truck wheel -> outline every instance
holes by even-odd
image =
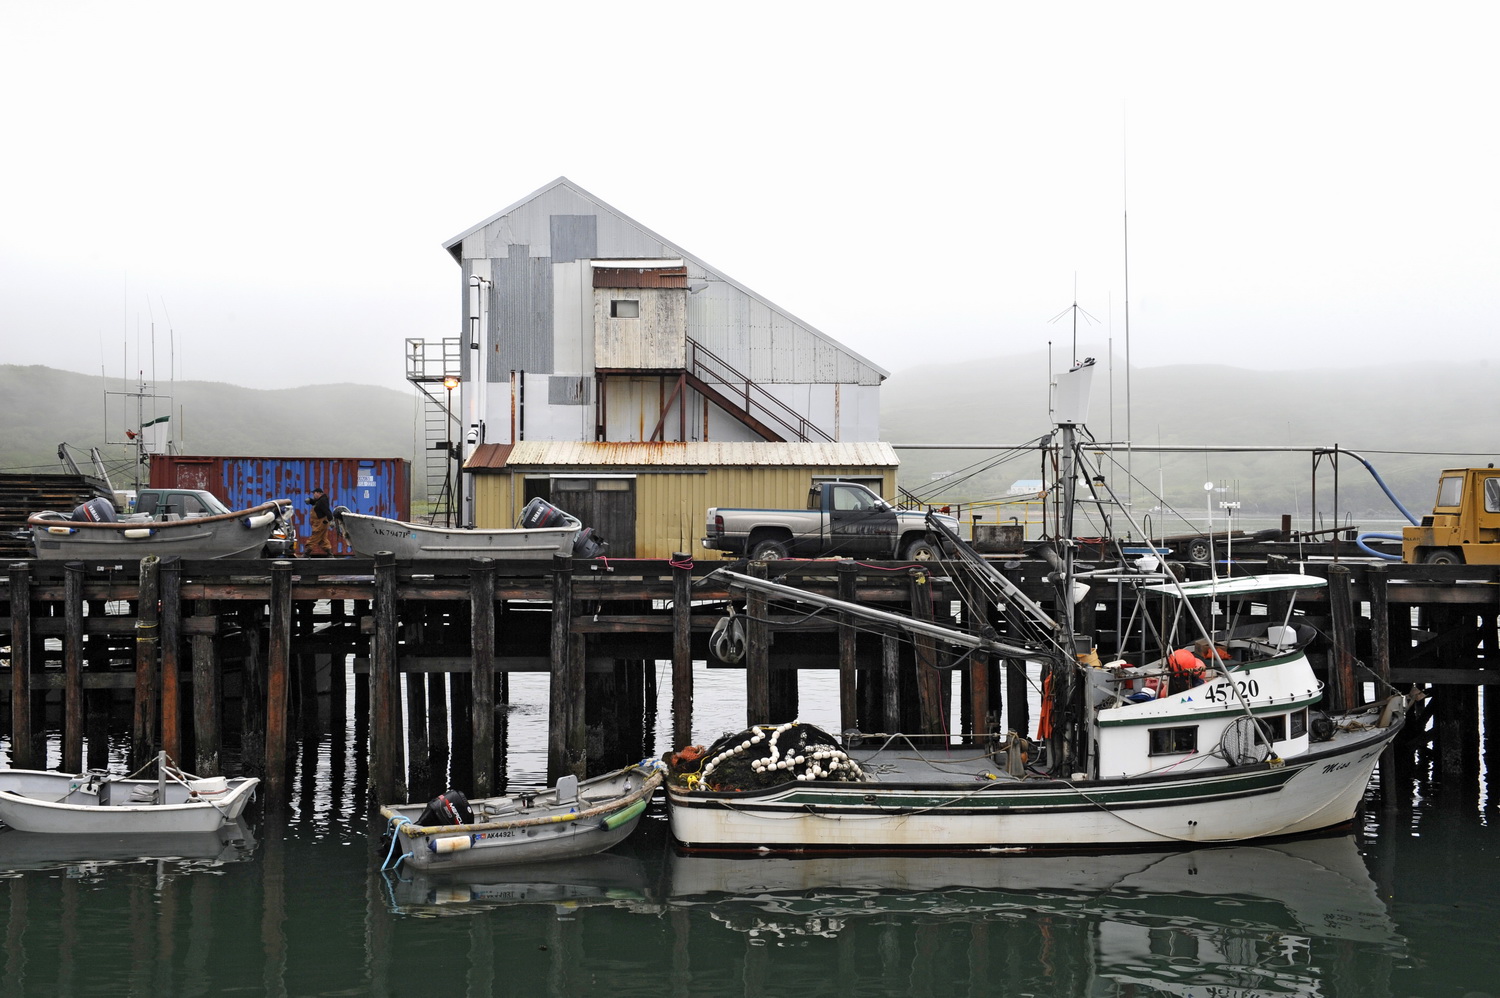
[[[1191,561],[1199,563],[1206,563],[1210,558],[1212,549],[1208,537],[1195,537],[1188,542],[1186,553]]]
[[[1451,549],[1436,549],[1428,552],[1423,559],[1423,564],[1440,565],[1460,565],[1464,563],[1460,555]]]
[[[903,560],[916,561],[931,561],[939,558],[940,552],[936,544],[923,537],[920,537],[906,544],[902,554]]]
[[[784,541],[776,539],[763,539],[755,542],[750,549],[749,557],[750,561],[773,561],[788,557],[788,547]]]

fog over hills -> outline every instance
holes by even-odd
[[[1089,428],[1098,441],[1130,441],[1136,448],[1127,461],[1142,489],[1163,487],[1172,504],[1197,513],[1205,510],[1203,483],[1213,481],[1246,511],[1269,515],[1309,511],[1315,461],[1305,448],[1336,446],[1366,457],[1402,503],[1418,515],[1430,508],[1438,470],[1500,459],[1500,400],[1495,371],[1487,365],[1383,364],[1340,369],[1266,371],[1190,364],[1134,369],[1127,380],[1123,364],[1100,360],[1094,378]],[[1049,431],[1049,370],[1063,369],[1063,362],[1038,354],[961,359],[893,372],[882,391],[882,437],[899,446],[904,487],[927,491],[935,473],[971,471],[1000,456],[1000,449],[939,451],[901,449],[899,445],[950,443],[1018,446]],[[1338,461],[1339,510],[1392,518],[1400,516],[1364,466],[1345,455]],[[1040,456],[1031,451],[960,484],[954,481],[941,490],[954,498],[980,499],[1004,493],[1015,480],[1042,478]],[[1318,461],[1318,506],[1331,509],[1334,482],[1331,459]],[[1107,476],[1117,492],[1125,490],[1127,456],[1115,451]],[[1214,447],[1303,447],[1302,452],[1217,452]],[[1152,446],[1202,446],[1197,453],[1156,453]]]
[[[1382,364],[1344,369],[1266,371],[1191,364],[1135,369],[1127,380],[1122,362],[1099,361],[1094,379],[1089,428],[1096,441],[1131,441],[1136,451],[1099,457],[1115,491],[1126,491],[1127,466],[1140,483],[1132,492],[1164,490],[1171,504],[1195,513],[1205,509],[1204,482],[1213,482],[1249,514],[1307,513],[1311,507],[1314,460],[1305,448],[1337,446],[1367,458],[1401,501],[1418,514],[1429,509],[1439,469],[1500,460],[1500,393],[1489,365]],[[946,361],[893,371],[882,390],[882,437],[898,446],[901,486],[942,502],[970,502],[1001,496],[1018,480],[1043,478],[1041,455],[1033,443],[1049,430],[1049,372],[1063,363],[1042,352]],[[423,454],[418,395],[353,383],[267,391],[220,383],[184,381],[155,387],[161,398],[145,418],[169,412],[183,453],[234,456],[400,457],[416,463]],[[37,366],[0,365],[0,471],[58,471],[57,444],[67,442],[81,456],[97,445],[122,481],[134,473],[132,453],[115,442],[135,420],[134,383]],[[1339,460],[1339,509],[1358,517],[1395,518],[1400,515],[1360,463],[1346,455]],[[1317,462],[1318,507],[1330,510],[1335,480],[1330,459]],[[1298,447],[1292,452],[1219,452],[1217,447]],[[902,445],[981,444],[974,450],[903,449]],[[1166,454],[1148,450],[1157,445],[1193,446],[1201,451]]]

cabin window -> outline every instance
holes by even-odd
[[[1259,719],[1262,729],[1271,742],[1278,742],[1285,741],[1287,737],[1287,715],[1275,715],[1273,716],[1263,717]]]
[[[1484,480],[1484,511],[1490,513],[1500,512],[1500,477],[1492,477]]]
[[[1150,730],[1150,745],[1149,754],[1153,756],[1186,754],[1196,752],[1198,747],[1198,726],[1181,726],[1183,727],[1155,728]]]
[[[1438,496],[1434,506],[1445,507],[1455,507],[1460,504],[1462,491],[1463,476],[1445,476],[1440,478]]]
[[[639,318],[639,300],[622,299],[611,301],[611,318]]]
[[[1289,718],[1290,732],[1290,738],[1299,738],[1307,734],[1308,728],[1307,718],[1308,714],[1306,707],[1292,713]]]

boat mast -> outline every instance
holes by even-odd
[[[1078,465],[1076,453],[1077,438],[1076,427],[1086,422],[1095,360],[1091,357],[1078,362],[1075,357],[1073,368],[1057,379],[1054,397],[1054,421],[1060,436],[1060,501],[1059,533],[1056,539],[1058,562],[1056,591],[1057,613],[1061,625],[1063,654],[1053,657],[1047,664],[1053,702],[1053,724],[1048,753],[1056,762],[1053,771],[1062,774],[1073,772],[1083,762],[1081,753],[1083,718],[1078,708],[1079,690],[1076,653],[1081,646],[1076,629],[1076,540],[1074,531]]]

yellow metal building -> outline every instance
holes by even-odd
[[[472,476],[477,528],[515,527],[525,503],[538,496],[578,517],[610,544],[607,554],[616,557],[669,558],[679,551],[703,560],[720,556],[701,547],[707,509],[714,507],[804,508],[813,482],[837,479],[861,481],[888,499],[894,496],[898,458],[889,443],[666,442],[648,443],[525,441],[510,445],[489,445],[478,448],[463,469]]]

